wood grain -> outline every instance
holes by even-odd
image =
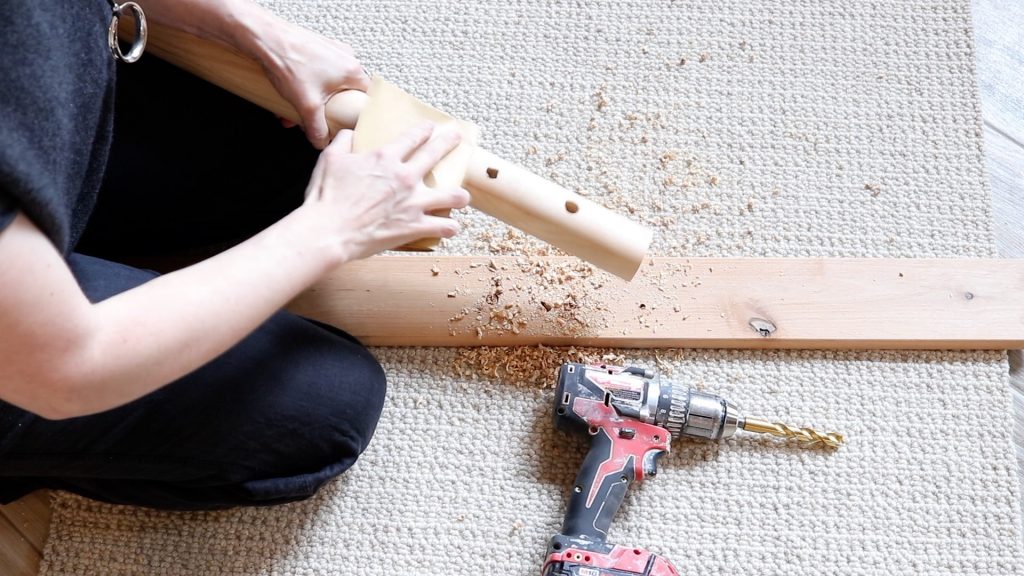
[[[972,12],[977,60],[977,75],[984,121],[987,125],[1020,145],[1024,145],[1024,91],[1022,87],[1021,74],[1024,69],[1024,2],[999,0],[974,0]]]
[[[1024,258],[1024,188],[1024,149],[1000,132],[987,127],[983,130],[986,162],[992,201],[993,225],[999,255],[1008,258]]]
[[[20,533],[5,516],[0,515],[0,574],[7,576],[34,576],[38,573],[41,556],[40,551]]]
[[[869,349],[1003,349],[1024,346],[1024,262],[987,259],[655,258],[643,266],[632,284],[593,270],[570,258],[513,258],[381,256],[343,266],[289,305],[293,311],[343,328],[370,346],[572,345],[634,347]]]
[[[51,513],[49,491],[36,491],[10,504],[0,507],[0,512],[37,551],[42,552],[49,530],[49,524]]]

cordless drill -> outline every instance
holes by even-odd
[[[739,428],[833,446],[842,443],[843,437],[836,433],[823,434],[808,428],[799,428],[743,416],[735,405],[718,396],[660,381],[649,371],[641,368],[565,363],[560,369],[556,390],[555,423],[560,430],[587,432],[591,437],[591,445],[573,487],[561,532],[552,537],[543,571],[543,576],[674,576],[679,573],[667,559],[644,549],[613,545],[606,542],[610,525],[631,483],[656,475],[658,458],[670,450],[670,439],[680,436],[716,440],[730,437]]]

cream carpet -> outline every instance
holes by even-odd
[[[377,349],[390,377],[389,399],[377,435],[357,467],[306,503],[266,509],[176,515],[100,504],[59,494],[42,572],[48,574],[538,574],[548,537],[558,529],[571,482],[585,450],[584,441],[553,430],[550,407],[554,373],[544,367],[566,358],[603,356],[656,368],[666,377],[722,393],[751,412],[845,432],[850,444],[834,453],[745,436],[717,445],[681,441],[662,462],[661,474],[631,492],[613,526],[612,541],[661,551],[685,574],[1024,574],[1005,353],[900,353],[530,350],[498,351],[512,361],[496,379],[479,356],[452,349]],[[485,147],[656,227],[655,254],[715,256],[994,256],[967,0],[863,2],[843,0],[596,1],[374,2],[280,0],[266,5],[292,19],[355,45],[367,66],[442,109],[481,125]],[[467,232],[444,248],[449,253],[542,253],[546,249],[476,212],[460,215]]]

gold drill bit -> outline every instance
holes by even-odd
[[[811,444],[816,444],[820,443],[830,447],[837,447],[844,442],[844,435],[834,432],[822,433],[810,428],[797,428],[783,423],[773,422],[757,418],[746,417],[741,427],[745,430],[752,432],[769,434],[782,437],[793,438]]]

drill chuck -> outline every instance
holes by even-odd
[[[682,436],[713,440],[718,440],[732,436],[738,428],[743,427],[743,418],[734,404],[718,396],[683,387],[669,386],[670,405],[664,425],[675,437]]]

